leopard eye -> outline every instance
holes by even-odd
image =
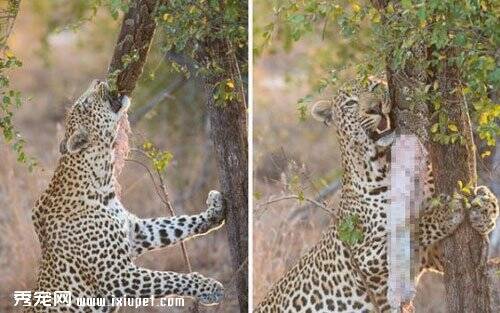
[[[351,108],[358,104],[357,100],[352,98],[348,99],[341,104],[341,108]]]

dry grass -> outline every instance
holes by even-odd
[[[322,230],[329,224],[330,216],[319,208],[300,209],[301,204],[294,200],[288,200],[262,206],[271,196],[292,193],[287,186],[293,176],[300,175],[306,194],[314,198],[321,186],[320,178],[327,180],[338,175],[339,161],[333,129],[311,120],[299,122],[298,113],[295,105],[298,99],[309,91],[305,79],[305,74],[301,70],[301,60],[307,59],[307,50],[303,47],[299,47],[291,54],[266,55],[259,59],[254,68],[255,107],[254,113],[254,191],[257,195],[254,199],[253,259],[254,303],[258,303],[272,284],[288,269],[296,263],[300,256],[319,240]]]

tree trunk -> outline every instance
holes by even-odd
[[[248,312],[248,178],[248,149],[247,126],[247,111],[245,99],[246,95],[242,93],[235,100],[222,103],[217,103],[214,98],[214,93],[219,83],[224,83],[225,79],[230,78],[241,86],[241,79],[236,54],[228,40],[212,40],[204,43],[203,53],[197,56],[198,62],[205,60],[211,60],[223,68],[223,74],[207,74],[203,79],[207,100],[207,104],[210,121],[212,141],[214,145],[216,158],[219,174],[220,189],[225,200],[226,214],[226,226],[234,274],[233,280],[236,284],[236,289],[241,313]],[[240,59],[245,61],[246,50]],[[234,90],[244,90],[237,88]]]
[[[124,15],[122,25],[108,70],[108,76],[116,80],[116,87],[119,94],[125,95],[129,95],[133,92],[144,67],[156,26],[155,17],[156,8],[159,0],[136,0],[129,3],[129,11]],[[124,166],[125,159],[129,151],[129,144],[128,135],[130,131],[130,127],[127,114],[124,114],[120,121],[115,148],[115,176],[119,176]],[[137,56],[132,62],[124,65],[124,57],[129,56],[134,54]],[[117,182],[116,189],[119,197],[121,189]]]
[[[445,260],[444,267],[444,281],[446,288],[446,298],[448,312],[469,312],[486,313],[493,312],[492,303],[492,291],[490,278],[487,269],[488,247],[488,239],[475,231],[466,220],[457,230],[454,235],[444,240],[443,244]],[[433,165],[437,193],[452,194],[457,185],[457,181],[461,181],[465,184],[470,182],[475,186],[477,181],[475,148],[467,104],[461,92],[460,79],[460,72],[457,68],[447,65],[443,65],[443,69],[438,72],[436,76],[443,99],[443,109],[451,121],[455,121],[465,139],[465,145],[455,144],[443,145],[433,142],[429,143],[430,158]]]
[[[137,0],[130,3],[128,12],[124,16],[120,32],[110,65],[108,73],[112,74],[118,71],[116,79],[116,84],[119,94],[130,95],[134,89],[141,74],[148,54],[152,39],[156,26],[155,17],[155,13],[159,0]],[[134,53],[138,57],[128,64],[124,64],[124,57],[133,55]]]
[[[407,97],[402,91],[411,86],[407,78],[408,70],[404,75],[388,71],[389,88],[391,89],[391,97],[395,108],[393,112],[397,127],[404,133],[409,131],[417,134],[426,145],[429,153],[436,185],[436,193],[452,194],[459,180],[465,183],[471,182],[475,185],[477,181],[475,165],[475,148],[473,140],[467,106],[460,94],[450,92],[458,87],[459,73],[457,69],[446,67],[437,77],[443,98],[443,105],[442,110],[449,116],[450,120],[455,121],[466,141],[466,145],[454,144],[444,145],[428,140],[427,128],[432,122],[430,118],[433,112],[429,112],[425,115],[427,108],[420,104],[415,104],[414,110],[409,110]],[[444,265],[445,270],[444,281],[446,288],[446,300],[448,312],[492,312],[491,303],[491,284],[486,265],[488,254],[488,243],[486,239],[471,228],[467,221],[458,228],[454,235],[443,241],[443,250],[446,261]]]
[[[465,139],[465,145],[455,144],[443,145],[429,140],[428,130],[433,122],[432,117],[432,110],[423,103],[413,103],[406,93],[430,83],[426,71],[408,62],[405,68],[396,72],[387,67],[387,74],[393,109],[392,113],[397,130],[402,133],[411,133],[417,135],[426,146],[429,153],[435,179],[436,193],[452,194],[458,182],[477,184],[475,149],[467,105],[460,91],[460,70],[451,66],[443,66],[442,70],[438,71],[434,69],[430,72],[439,84],[439,91],[442,95],[442,112],[448,115],[450,121],[455,121]],[[445,261],[444,268],[444,281],[446,289],[446,300],[448,312],[462,312],[487,313],[492,312],[492,282],[487,270],[488,246],[487,239],[477,233],[466,220],[452,236],[442,242]],[[372,3],[383,15],[383,11],[388,1],[382,0],[373,0]],[[426,58],[426,53],[425,49],[416,49],[414,59]]]
[[[211,127],[211,132],[219,174],[220,187],[225,200],[226,212],[226,227],[234,272],[239,304],[241,313],[248,312],[248,204],[248,155],[246,107],[242,101],[234,101],[223,106],[216,104],[213,97],[214,86],[218,82],[223,80],[219,77],[213,77],[205,80],[205,88],[207,96],[207,103]]]

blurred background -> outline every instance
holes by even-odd
[[[295,199],[282,199],[292,194],[307,198],[324,201],[328,207],[335,208],[339,195],[339,181],[342,172],[338,145],[333,127],[328,127],[312,119],[309,114],[310,104],[333,95],[335,88],[323,86],[353,78],[363,65],[363,56],[372,49],[370,42],[371,30],[366,27],[359,29],[360,36],[366,40],[346,41],[336,25],[312,24],[312,31],[295,43],[293,31],[305,31],[286,27],[293,23],[290,17],[286,26],[278,23],[273,27],[269,25],[275,22],[278,2],[270,0],[254,0],[254,35],[254,132],[254,196],[253,264],[254,304],[259,303],[273,284],[288,270],[318,241],[330,222],[330,215],[317,206]],[[445,313],[444,286],[440,274],[428,272],[422,276],[414,303],[417,313]],[[479,158],[478,168],[484,182],[493,187],[498,197],[500,190],[500,152],[491,157],[492,164],[486,164]],[[493,258],[500,256],[500,226],[492,236],[490,254]],[[349,1],[339,1],[340,5],[349,5]]]
[[[39,245],[31,220],[31,209],[38,196],[48,184],[59,157],[58,147],[64,131],[63,119],[65,111],[95,78],[104,78],[114,47],[121,20],[113,18],[108,11],[100,8],[94,16],[92,3],[97,1],[38,0],[21,2],[21,8],[8,43],[12,51],[24,63],[21,68],[10,73],[12,86],[22,92],[23,106],[15,113],[15,125],[26,140],[26,152],[39,162],[32,172],[17,162],[15,153],[0,138],[0,298],[0,312],[19,312],[20,308],[13,308],[13,291],[33,289],[39,255]],[[130,139],[132,148],[139,147],[148,140],[161,149],[173,153],[173,159],[167,170],[167,188],[177,214],[194,214],[205,210],[205,200],[209,190],[218,188],[212,147],[209,141],[202,87],[194,78],[187,79],[173,67],[154,41],[141,81],[133,94],[129,116],[133,133]],[[201,308],[200,312],[236,312],[238,308],[225,228],[186,243],[193,270],[222,282],[226,289],[226,298],[220,305],[208,308]],[[119,179],[122,190],[122,202],[132,212],[141,217],[165,216],[169,214],[157,195],[148,173],[137,163],[127,162]],[[151,269],[187,272],[180,247],[176,246],[144,255],[138,259],[137,264]],[[189,312],[188,308],[142,308],[138,309],[123,309],[119,312]],[[130,158],[148,162],[132,151]]]

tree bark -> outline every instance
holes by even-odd
[[[211,129],[211,134],[215,149],[215,155],[218,166],[220,186],[225,199],[226,211],[226,226],[232,261],[238,295],[238,299],[241,313],[248,312],[248,206],[248,153],[246,108],[242,102],[235,101],[222,106],[216,104],[213,97],[213,91],[216,83],[222,79],[216,77],[205,81],[205,86]]]
[[[488,313],[493,312],[492,293],[492,287],[487,268],[488,248],[488,241],[486,237],[482,236],[473,229],[467,220],[456,231],[453,236],[445,239],[443,243],[443,250],[445,258],[444,267],[444,281],[446,288],[446,298],[448,312],[467,312]],[[442,109],[448,116],[450,120],[455,121],[465,139],[465,145],[455,144],[443,145],[433,142],[429,143],[430,158],[433,165],[437,193],[452,194],[457,185],[457,181],[461,181],[465,184],[470,182],[475,186],[477,181],[475,148],[467,104],[461,92],[460,78],[461,73],[458,68],[448,65],[443,65],[443,69],[436,73],[436,78],[439,83],[439,89],[443,98],[443,105]]]
[[[110,64],[108,70],[108,76],[112,76],[116,75],[116,85],[118,93],[124,95],[130,95],[133,91],[143,70],[152,40],[156,26],[155,17],[155,13],[159,0],[135,0],[130,3],[129,9],[123,18],[121,28]],[[130,131],[130,127],[127,114],[125,114],[120,121],[115,148],[115,175],[118,177],[123,169],[126,157],[129,151],[129,144],[128,135]],[[128,64],[124,64],[124,56],[137,54],[137,58]],[[120,186],[116,183],[117,194],[119,195],[121,190]]]
[[[152,40],[156,26],[155,17],[155,13],[159,0],[137,0],[130,3],[128,12],[125,14],[108,72],[110,74],[119,71],[116,80],[118,93],[125,95],[130,95],[134,89],[142,72]],[[129,64],[125,65],[123,61],[124,56],[137,53],[137,59]]]
[[[204,43],[203,52],[197,56],[197,61],[202,64],[204,60],[211,60],[215,62],[224,70],[223,74],[207,74],[203,79],[207,100],[207,106],[211,128],[211,135],[215,150],[215,155],[219,173],[219,179],[221,190],[225,200],[226,210],[226,226],[234,274],[239,305],[241,313],[248,312],[248,179],[248,150],[247,127],[247,111],[245,99],[246,95],[242,93],[234,100],[221,104],[215,102],[214,93],[219,83],[224,83],[225,79],[231,78],[238,84],[242,84],[235,51],[231,47],[229,41],[222,39],[208,40]],[[245,60],[244,55],[241,59]]]

